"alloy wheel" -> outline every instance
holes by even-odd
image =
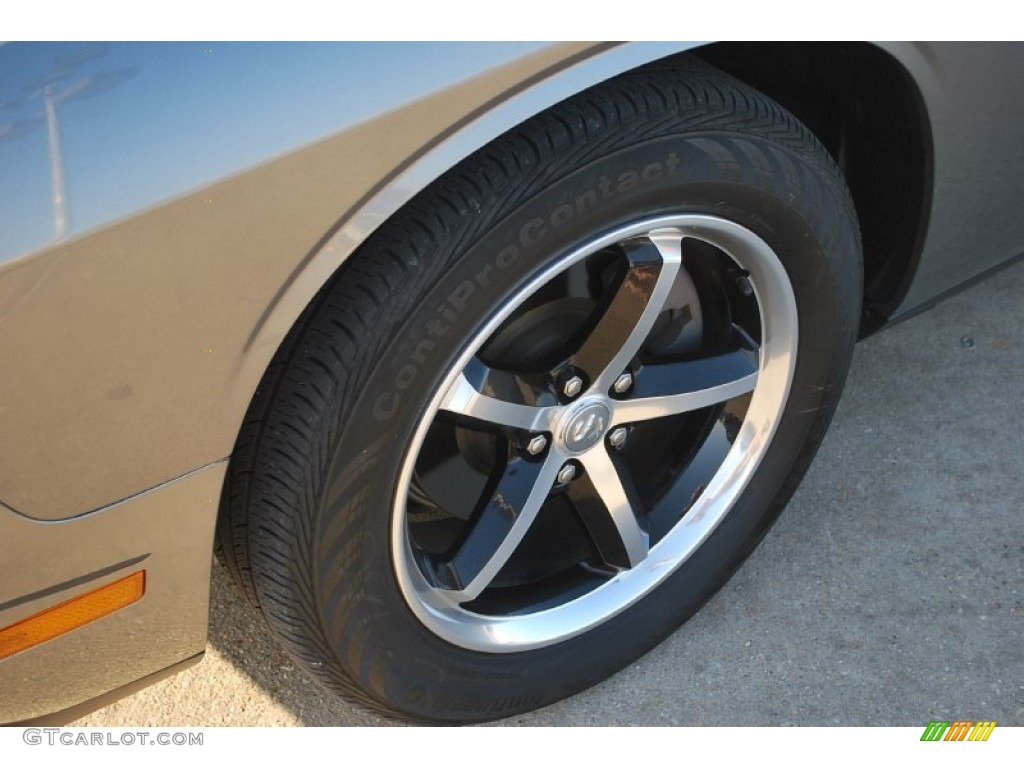
[[[641,220],[598,237],[565,255],[513,293],[468,343],[437,390],[413,436],[400,471],[392,516],[392,550],[397,582],[408,605],[427,629],[456,646],[489,653],[524,651],[564,641],[610,619],[653,590],[696,551],[728,513],[767,451],[789,393],[797,344],[797,307],[786,271],[772,249],[753,232],[731,221],[707,215],[674,215]]]

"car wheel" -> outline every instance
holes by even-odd
[[[751,552],[796,486],[826,429],[845,378],[859,317],[862,263],[855,214],[842,178],[823,148],[795,118],[757,92],[686,56],[660,68],[631,72],[558,105],[479,151],[418,196],[364,244],[311,306],[284,343],[259,390],[232,456],[219,533],[229,567],[284,644],[325,687],[385,713],[436,721],[472,721],[507,716],[550,703],[596,683],[649,650],[700,608]]]

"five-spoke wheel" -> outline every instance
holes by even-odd
[[[796,306],[785,271],[773,250],[753,232],[722,219],[698,214],[645,219],[597,238],[561,258],[508,299],[470,343],[445,380],[418,429],[401,472],[395,510],[393,542],[397,578],[412,609],[429,628],[452,643],[475,650],[508,652],[540,647],[578,634],[631,605],[671,573],[716,526],[757,466],[775,428],[789,388],[797,340]]]

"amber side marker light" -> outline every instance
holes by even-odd
[[[145,590],[145,571],[141,570],[47,609],[0,630],[0,660],[45,642],[111,614],[141,599]]]

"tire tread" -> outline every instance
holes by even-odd
[[[644,138],[699,132],[725,153],[730,137],[758,135],[773,145],[765,161],[783,181],[796,182],[821,222],[857,221],[838,169],[816,138],[790,114],[749,87],[695,59],[686,55],[662,64],[627,73],[569,99],[490,143],[421,192],[366,242],[319,293],[281,345],[256,392],[232,453],[218,524],[218,538],[228,570],[245,595],[266,617],[272,632],[326,689],[389,718],[398,714],[381,696],[366,692],[335,657],[360,653],[358,639],[342,652],[332,651],[317,604],[317,572],[313,524],[332,446],[344,438],[346,415],[380,354],[380,346],[410,311],[410,302],[434,285],[457,254],[479,239],[493,223],[495,213],[522,205],[541,189],[580,165]],[[850,248],[859,252],[857,229],[839,234],[823,224],[830,237],[850,237]],[[800,471],[779,496],[782,504],[799,482]],[[855,329],[847,329],[851,347]],[[347,536],[344,523],[337,535]]]

